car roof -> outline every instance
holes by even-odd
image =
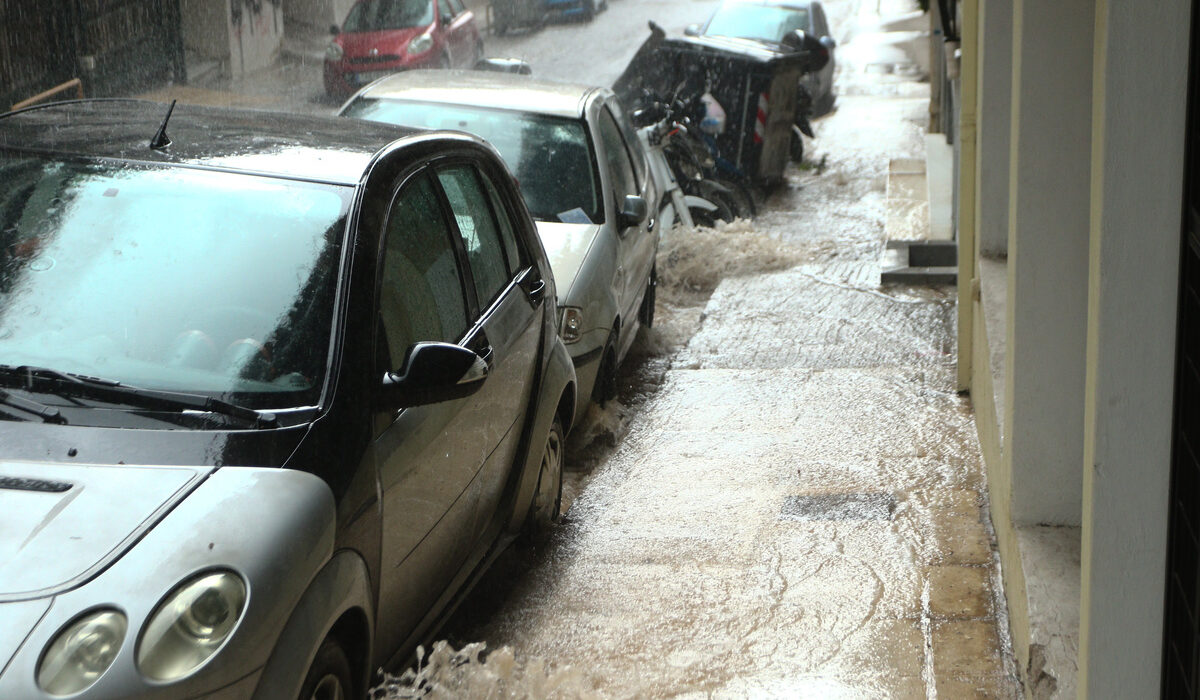
[[[327,117],[314,117],[264,111],[177,104],[165,129],[172,143],[162,150],[148,147],[167,114],[168,104],[128,99],[102,99],[61,102],[0,114],[0,148],[160,164],[192,165],[351,185],[358,183],[374,156],[395,140],[430,131]]]
[[[809,10],[813,4],[820,4],[818,0],[723,0],[723,4],[744,4],[774,6],[790,9],[803,10]]]
[[[456,70],[410,70],[382,78],[367,86],[354,98],[395,99],[454,104],[523,111],[552,116],[575,118],[583,117],[588,99],[594,94],[606,92],[606,88],[536,79],[525,75],[486,71]]]

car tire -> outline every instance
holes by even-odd
[[[322,642],[305,677],[298,700],[345,700],[355,697],[352,669],[346,652],[335,638],[329,637]]]
[[[595,4],[596,0],[582,0],[583,17],[584,21],[589,22],[594,20],[596,13],[596,6]]]
[[[534,542],[544,541],[560,519],[561,511],[562,482],[565,441],[561,419],[556,415],[545,440],[539,467],[538,479],[526,524],[526,533],[529,539]]]
[[[652,328],[655,314],[657,279],[656,267],[652,267],[650,275],[647,281],[641,308],[639,311],[639,319],[642,325],[646,328]]]

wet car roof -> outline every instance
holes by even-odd
[[[149,146],[167,112],[168,104],[137,100],[114,99],[62,102],[0,115],[0,147],[154,163],[197,165],[342,184],[357,184],[374,155],[394,140],[426,131],[411,128],[322,117],[311,117],[263,111],[177,104],[165,130],[172,143],[166,149],[152,150]]]
[[[524,75],[485,71],[453,70],[413,70],[399,73],[383,78],[364,89],[359,97],[382,99],[401,99],[417,101],[436,102],[525,111],[546,115],[576,118],[583,116],[587,98],[602,88],[591,86],[534,79]]]

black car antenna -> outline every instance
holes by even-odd
[[[157,132],[150,142],[148,147],[154,150],[162,150],[169,146],[172,142],[166,133],[166,127],[175,106],[177,100],[173,99]]]

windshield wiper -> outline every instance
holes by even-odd
[[[38,416],[46,423],[67,424],[66,420],[57,409],[33,400],[14,395],[0,388],[0,404],[14,408],[24,412],[31,413]]]
[[[259,427],[277,427],[278,421],[273,413],[262,413],[215,398],[197,394],[147,389],[126,385],[118,381],[52,369],[27,365],[15,366],[0,364],[0,385],[63,396],[89,399],[136,406],[144,409],[175,411],[192,410],[217,414],[241,420]],[[6,393],[8,399],[18,398]],[[55,409],[44,407],[55,413]]]

